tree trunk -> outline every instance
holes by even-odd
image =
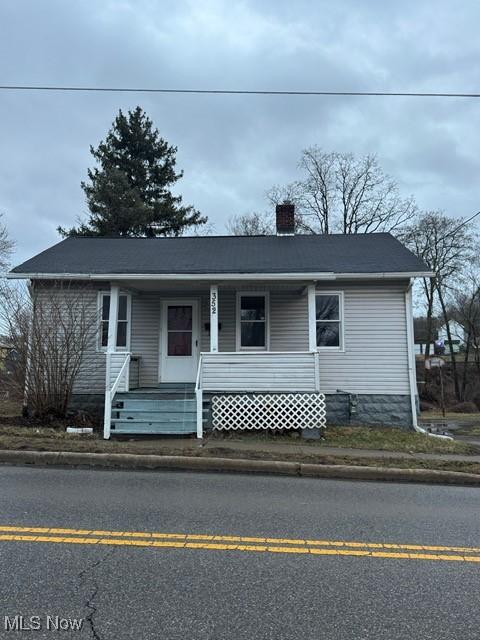
[[[453,347],[452,340],[447,311],[441,288],[437,284],[437,289],[438,295],[447,332],[447,338],[449,343],[451,360],[454,383],[455,395],[458,403],[460,401],[460,388],[456,363],[456,359]]]
[[[430,356],[430,348],[432,341],[432,337],[433,329],[432,325],[434,298],[434,285],[431,280],[428,283],[424,280],[424,287],[428,303],[427,310],[427,331],[425,349],[425,360]],[[430,370],[424,367],[424,389],[427,391],[429,379],[430,379]]]
[[[466,345],[464,359],[464,366],[462,378],[461,397],[461,401],[465,402],[467,377],[468,363],[470,349],[471,335],[471,329],[469,328]]]

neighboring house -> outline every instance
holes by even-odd
[[[416,317],[414,320],[414,347],[415,355],[424,355],[426,352],[426,345],[428,337],[427,321],[427,317]],[[433,354],[434,350],[434,343],[438,338],[438,319],[434,316],[431,320],[432,326],[432,332],[430,338],[430,353]]]
[[[468,333],[461,324],[454,320],[449,320],[449,326],[451,338],[452,349],[454,353],[458,353],[465,348],[468,337]],[[446,324],[439,326],[438,339],[444,341],[445,347],[445,353],[447,354],[451,352],[449,344],[447,329]]]
[[[6,360],[13,349],[13,346],[9,338],[0,335],[0,369],[4,368]]]
[[[99,331],[88,357],[90,366],[80,372],[74,388],[74,406],[105,405],[104,435],[127,433],[196,433],[201,438],[204,428],[314,427],[324,425],[325,413],[330,423],[358,422],[412,427],[416,422],[416,385],[414,364],[411,290],[412,278],[432,275],[426,265],[389,234],[331,235],[294,235],[294,206],[286,204],[277,206],[277,235],[252,237],[106,238],[68,238],[14,269],[8,277],[30,279],[35,296],[56,281],[66,281],[82,289],[86,305],[99,312]]]

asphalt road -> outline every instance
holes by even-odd
[[[480,636],[480,562],[463,561],[463,557],[480,557],[480,490],[473,488],[367,483],[298,478],[164,472],[150,473],[0,467],[0,596],[0,638],[71,638],[184,640],[343,639],[479,640]],[[48,631],[46,615],[84,619],[81,631]],[[39,616],[40,630],[6,631],[4,618],[23,614],[25,626],[31,616]],[[54,541],[28,540],[28,527],[70,529],[54,533]],[[381,547],[380,556],[350,554],[367,544],[399,544],[400,549]],[[232,550],[228,536],[256,538]],[[314,541],[319,555],[302,552],[304,541]],[[155,546],[136,546],[146,544],[144,532],[157,532]],[[177,541],[185,534],[191,534],[189,548]],[[426,550],[409,552],[409,545],[423,545]],[[199,535],[221,536],[213,544]],[[139,532],[136,538],[110,532]],[[14,540],[8,538],[8,526],[15,528]],[[458,550],[435,551],[438,545]],[[266,538],[280,539],[263,544]],[[92,537],[104,543],[92,544]]]

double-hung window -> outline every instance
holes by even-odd
[[[268,346],[268,295],[265,293],[252,293],[247,294],[239,293],[237,297],[237,347],[243,350],[266,350]]]
[[[130,341],[130,323],[131,299],[128,294],[119,294],[117,324],[117,337],[116,348],[120,350],[128,350]],[[109,316],[110,306],[110,293],[100,293],[100,347],[104,350],[108,345]]]
[[[343,297],[342,293],[316,293],[316,342],[318,348],[329,348],[339,350],[343,350]]]

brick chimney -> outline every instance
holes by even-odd
[[[276,204],[276,231],[277,235],[294,235],[295,231],[295,205],[286,201],[281,204]]]

